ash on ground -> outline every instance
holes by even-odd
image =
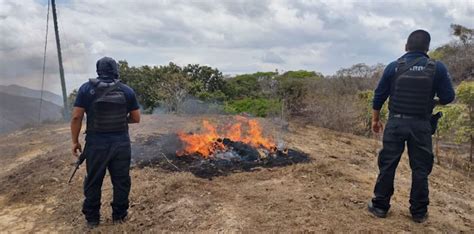
[[[270,153],[264,150],[258,149],[241,142],[226,142],[229,146],[229,150],[222,152],[216,152],[212,157],[204,158],[197,154],[178,156],[176,154],[177,149],[181,148],[182,144],[177,135],[173,134],[154,136],[139,140],[132,144],[132,165],[139,168],[147,166],[158,167],[167,171],[188,171],[198,177],[209,179],[216,176],[224,176],[235,172],[250,171],[260,167],[266,168],[279,167],[300,163],[306,163],[310,161],[309,157],[306,153],[292,149],[278,150],[274,153]]]

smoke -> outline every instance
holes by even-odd
[[[149,164],[158,163],[164,159],[162,158],[167,156],[165,155],[175,155],[177,150],[183,146],[176,134],[168,134],[166,135],[161,135],[151,136],[147,138],[141,139],[137,139],[137,142],[140,142],[140,144],[132,144],[132,165],[145,165]]]
[[[188,98],[182,103],[178,109],[178,113],[189,114],[193,115],[206,114],[223,114],[225,113],[222,104],[217,102],[207,102],[194,98]]]
[[[173,113],[191,115],[219,114],[225,114],[224,107],[223,103],[218,102],[214,102],[208,101],[210,102],[203,101],[193,97],[189,97],[182,101],[177,107],[165,105],[166,103],[154,108],[152,114],[162,114]]]

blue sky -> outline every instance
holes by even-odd
[[[449,25],[454,22],[474,29],[474,0],[396,1],[388,0],[344,1],[276,0],[272,1],[258,0],[213,1],[149,0],[136,1],[128,0],[69,0],[57,1],[65,70],[69,91],[95,75],[95,61],[105,55],[120,59],[125,59],[132,65],[162,65],[172,61],[181,65],[196,63],[217,67],[225,74],[236,74],[260,71],[282,71],[303,69],[332,74],[339,69],[357,63],[373,64],[390,62],[402,54],[407,34],[418,28],[427,29],[432,35],[432,47],[447,43],[453,39],[449,34]],[[17,84],[38,89],[40,85],[47,7],[47,0],[0,0],[0,31],[2,35],[0,42],[0,84]],[[59,93],[58,71],[53,32],[51,22],[47,53],[47,89]]]

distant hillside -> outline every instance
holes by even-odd
[[[31,124],[38,123],[39,109],[39,99],[15,95],[4,93],[0,91],[0,134],[8,132],[19,129],[27,124]],[[42,121],[49,120],[58,120],[62,118],[62,107],[48,101],[43,101],[41,113],[41,117]]]
[[[13,95],[18,96],[33,98],[39,98],[41,95],[41,91],[28,88],[16,85],[7,85],[9,86],[0,85],[0,93],[4,93]],[[44,91],[43,94],[43,100],[53,103],[59,106],[63,106],[63,100],[61,96],[48,91]]]

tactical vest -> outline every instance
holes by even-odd
[[[413,66],[421,59],[417,59],[407,65],[405,57],[398,60],[397,72],[391,81],[391,93],[389,101],[389,109],[391,113],[414,115],[419,115],[421,116],[431,114],[433,107],[434,109],[433,92],[433,82],[436,69],[436,61],[429,59],[426,64],[422,69],[413,69]]]
[[[101,133],[120,132],[128,130],[127,109],[127,103],[125,95],[122,89],[122,85],[119,80],[114,80],[114,82],[109,83],[101,81],[98,79],[89,79],[94,88],[95,96],[91,106],[88,111],[87,116],[87,133]]]

